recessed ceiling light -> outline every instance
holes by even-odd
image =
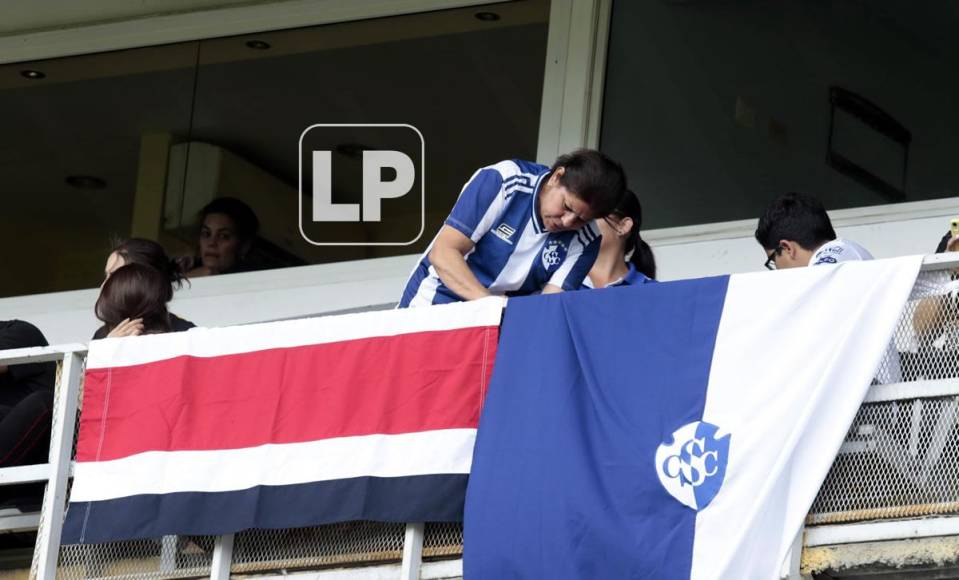
[[[103,179],[95,176],[85,175],[73,175],[66,177],[65,182],[72,187],[79,189],[90,190],[97,190],[106,188],[107,182]]]
[[[19,73],[25,78],[33,80],[37,80],[45,78],[46,74],[40,71],[34,70],[23,70]]]
[[[260,40],[250,40],[245,43],[248,48],[256,50],[267,50],[271,48],[270,44],[264,41]]]
[[[501,17],[498,13],[486,11],[481,12],[477,12],[474,16],[479,20],[486,22],[498,21]]]

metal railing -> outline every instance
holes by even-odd
[[[901,317],[891,348],[876,375],[877,379],[848,432],[847,437],[806,519],[804,547],[959,534],[959,282],[953,281],[951,271],[959,268],[959,256],[940,255],[927,257],[912,296]],[[41,578],[157,578],[196,577],[227,578],[231,575],[350,566],[399,565],[403,580],[418,578],[423,560],[461,557],[463,528],[458,524],[395,524],[352,522],[291,530],[252,530],[226,536],[169,536],[159,539],[60,547],[60,529],[66,504],[86,348],[83,344],[0,352],[0,365],[53,361],[59,365],[55,395],[50,458],[48,464],[0,469],[0,485],[33,482],[47,482],[41,513],[0,517],[0,530],[39,528],[31,575]],[[793,557],[789,577],[797,574],[799,557]]]
[[[7,366],[31,363],[56,362],[58,367],[53,406],[49,455],[47,464],[0,468],[0,485],[7,485],[42,482],[46,484],[40,514],[29,514],[0,518],[0,530],[15,530],[29,528],[36,522],[37,538],[30,577],[55,578],[63,518],[66,505],[69,477],[71,473],[82,369],[86,345],[67,345],[59,347],[47,347],[12,350],[0,352],[0,364]]]
[[[959,514],[959,345],[959,281],[953,281],[952,270],[959,267],[959,258],[947,254],[927,257],[909,302],[904,309],[893,338],[894,347],[887,352],[876,375],[896,381],[874,386],[861,407],[807,517],[806,526],[824,526],[885,519],[898,519]],[[814,539],[823,535],[816,532],[810,535]]]

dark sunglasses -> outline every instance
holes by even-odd
[[[783,247],[779,246],[772,252],[764,263],[764,267],[769,270],[776,270],[775,258],[782,253]]]

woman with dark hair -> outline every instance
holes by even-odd
[[[200,211],[201,228],[198,247],[199,255],[194,261],[193,268],[187,273],[190,277],[242,272],[254,269],[248,262],[248,258],[259,230],[259,221],[253,210],[243,202],[233,197],[221,197],[213,200]]]
[[[173,290],[168,277],[154,268],[144,264],[132,263],[116,269],[102,285],[100,295],[95,306],[95,314],[104,324],[97,334],[102,332],[108,336],[118,336],[113,332],[122,324],[135,320],[140,322],[140,331],[131,335],[163,333],[184,330],[193,327],[192,323],[177,319],[167,311],[167,303],[173,298]]]
[[[173,289],[180,289],[186,279],[178,263],[169,257],[161,245],[155,241],[139,238],[133,238],[116,242],[111,253],[108,257],[104,270],[105,280],[117,269],[125,264],[136,263],[150,266],[167,276]]]
[[[581,288],[601,288],[626,285],[637,285],[655,281],[656,271],[655,259],[650,246],[640,237],[640,229],[642,222],[642,209],[637,196],[628,189],[621,201],[611,213],[597,222],[602,235],[602,239],[598,256],[592,268],[584,280]]]
[[[151,240],[132,238],[115,244],[114,249],[108,257],[104,271],[105,279],[100,291],[102,297],[103,288],[117,270],[127,265],[137,264],[151,268],[157,272],[166,282],[171,298],[174,290],[181,288],[186,279],[175,261],[169,258],[161,245]],[[113,327],[109,328],[105,325],[98,329],[93,338],[98,339],[107,337],[132,336],[141,334],[145,331],[144,321],[135,316],[126,320],[122,320]],[[195,326],[193,323],[170,314],[171,331],[184,331]]]

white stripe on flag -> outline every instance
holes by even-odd
[[[703,419],[721,428],[717,436],[732,433],[725,482],[713,502],[697,514],[691,578],[777,578],[780,566],[816,495],[875,374],[919,270],[921,256],[888,260],[853,262],[772,273],[757,273],[731,276],[714,349]]]
[[[77,463],[70,502],[100,501],[136,495],[181,492],[216,492],[242,490],[261,485],[279,486],[368,476],[387,477],[469,473],[476,429],[450,429],[393,435],[372,435],[338,438],[291,444],[271,444],[250,448],[223,450],[147,452],[111,461]]]
[[[262,350],[321,344],[375,337],[393,336],[421,332],[451,330],[480,326],[498,326],[506,298],[489,297],[480,300],[425,308],[414,308],[351,314],[238,326],[226,328],[196,328],[186,332],[106,339],[92,342],[87,360],[87,369],[137,365],[187,355],[198,357],[210,357],[251,352]]]

